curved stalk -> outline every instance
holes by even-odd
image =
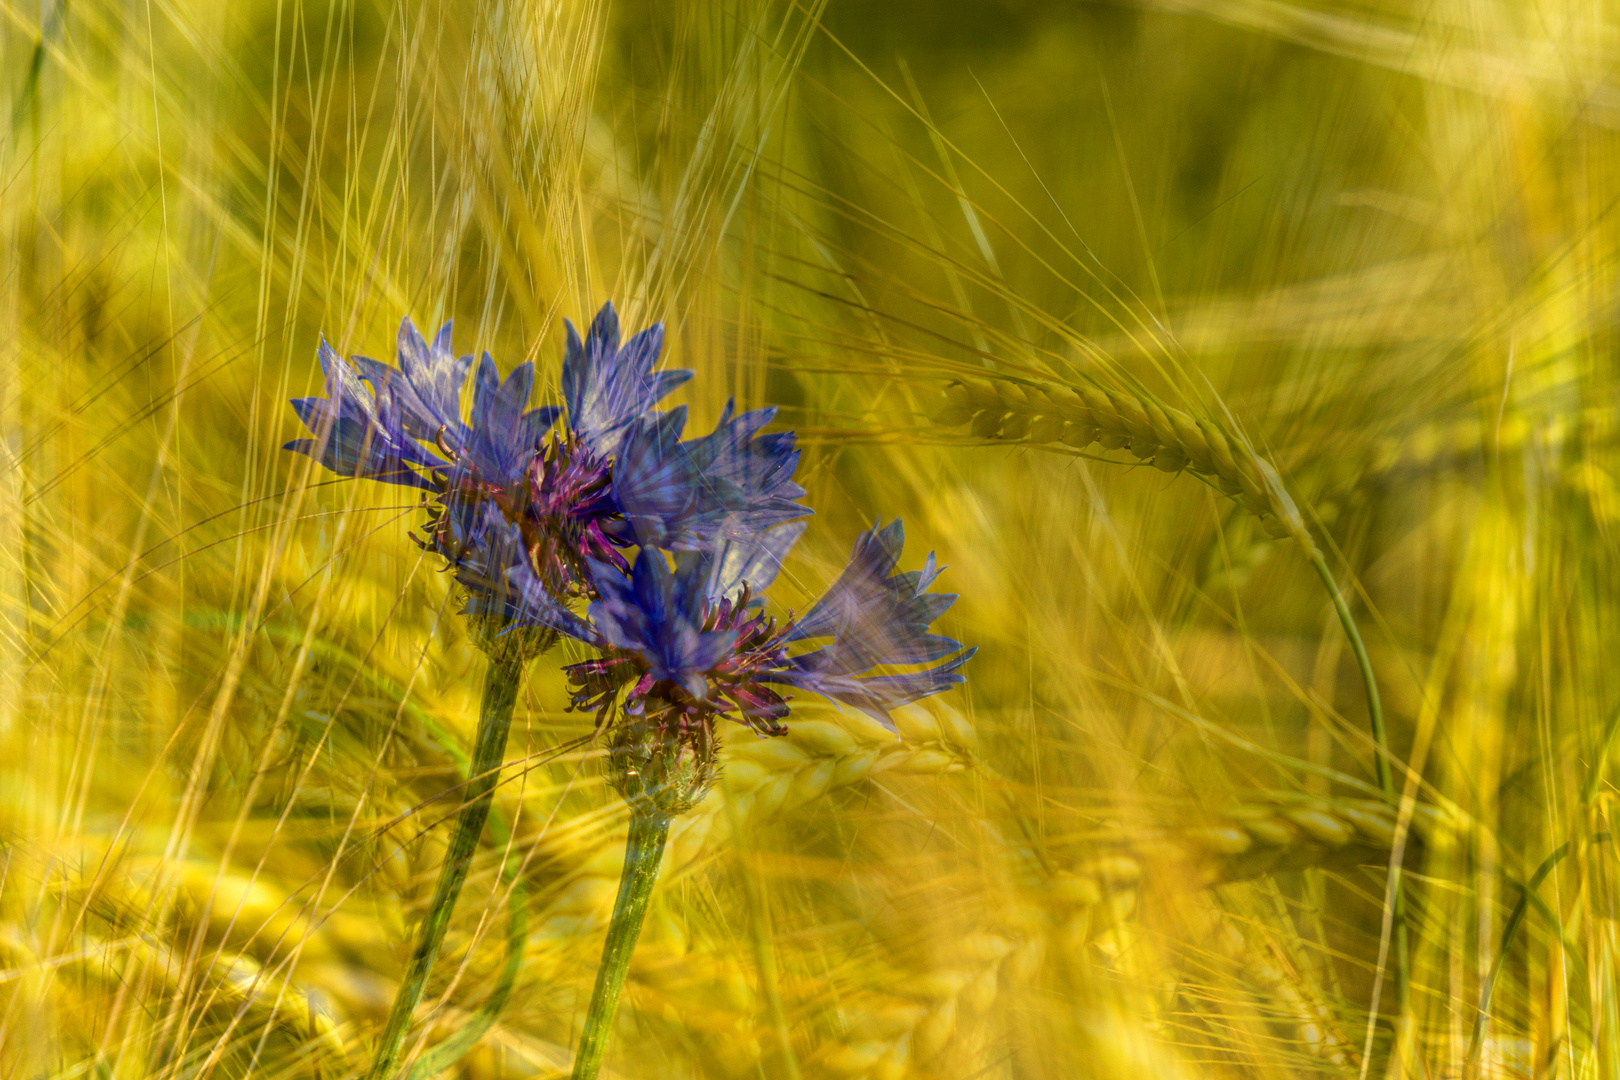
[[[1331,600],[1354,654],[1363,684],[1369,716],[1369,722],[1376,747],[1375,771],[1378,782],[1386,800],[1393,806],[1399,802],[1395,792],[1385,722],[1380,697],[1370,659],[1356,623],[1340,588],[1320,551],[1313,550],[1309,553],[1313,566],[1329,592]]]
[[[600,1069],[622,988],[655,882],[672,818],[634,799],[624,864],[582,1037],[575,1058],[571,1080],[595,1080]]]
[[[1400,801],[1395,790],[1389,745],[1381,700],[1369,655],[1344,595],[1321,553],[1313,547],[1309,550],[1310,560],[1328,592],[1356,660],[1363,684],[1375,750],[1375,773],[1386,803],[1398,809]],[[1410,1002],[1409,951],[1402,869],[1398,864],[1390,867],[1391,921],[1393,940],[1397,1013],[1404,1018]]]
[[[492,790],[498,780],[523,667],[520,655],[493,656],[487,672],[479,724],[463,800],[427,916],[378,1045],[368,1080],[391,1080],[402,1043],[423,993],[459,894],[465,882],[472,858],[490,810]]]

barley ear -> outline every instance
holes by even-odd
[[[1319,554],[1301,515],[1273,468],[1240,439],[1228,434],[1211,420],[1200,419],[1143,395],[1087,384],[1072,386],[970,378],[949,384],[934,420],[947,428],[967,425],[975,438],[1041,444],[1060,442],[1076,450],[1096,444],[1107,450],[1128,449],[1133,456],[1167,473],[1191,472],[1210,481],[1249,510],[1274,537],[1294,539],[1311,558]]]

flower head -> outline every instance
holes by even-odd
[[[925,591],[938,575],[931,553],[921,571],[894,573],[903,542],[903,526],[897,521],[861,534],[850,563],[833,587],[800,618],[779,622],[766,614],[756,594],[775,579],[784,556],[803,529],[801,522],[776,527],[751,545],[670,554],[648,546],[641,549],[629,574],[612,564],[591,563],[598,599],[589,606],[587,624],[570,615],[524,570],[513,571],[513,622],[554,628],[600,649],[600,658],[570,666],[575,707],[597,711],[600,721],[614,708],[635,716],[657,711],[675,726],[703,723],[724,714],[767,734],[780,734],[789,708],[777,687],[794,687],[854,705],[894,729],[887,711],[963,682],[959,670],[976,651],[928,629],[957,597]],[[921,667],[909,672],[873,674],[878,668]],[[826,643],[801,652],[794,647],[818,640]]]
[[[931,554],[920,571],[894,572],[903,544],[903,526],[897,521],[861,534],[849,565],[832,588],[801,617],[780,622],[765,613],[756,593],[774,581],[784,555],[803,531],[803,523],[780,524],[749,543],[721,542],[706,550],[675,552],[642,546],[628,574],[617,564],[590,562],[597,598],[589,607],[587,622],[566,611],[525,566],[512,570],[509,617],[515,626],[542,626],[596,647],[598,657],[566,668],[573,686],[573,708],[596,713],[598,727],[609,726],[617,780],[629,798],[626,760],[634,764],[636,797],[654,797],[648,770],[663,771],[668,813],[694,804],[713,776],[714,720],[726,716],[767,735],[783,734],[789,709],[782,687],[799,688],[858,707],[893,729],[889,710],[962,683],[961,668],[976,651],[928,629],[956,598],[926,591],[938,574]],[[873,673],[891,667],[912,667],[911,672]],[[820,639],[820,647],[798,650]]]
[[[723,538],[745,545],[760,530],[811,512],[794,501],[805,493],[791,479],[799,457],[791,434],[759,435],[775,410],[735,413],[730,404],[713,434],[682,442],[685,407],[661,415],[650,410],[692,374],[683,370],[653,371],[664,341],[661,323],[637,334],[620,347],[617,314],[609,303],[600,310],[583,341],[570,323],[561,380],[565,407],[526,408],[535,383],[532,364],[522,363],[502,381],[492,357],[455,356],[448,322],[430,345],[407,318],[399,330],[397,368],[361,356],[345,362],[322,340],[320,354],[328,395],[292,403],[315,436],[286,444],[341,474],[416,487],[430,493],[429,522],[421,542],[446,558],[470,592],[490,598],[504,594],[508,572],[522,563],[557,598],[596,594],[592,562],[630,570],[620,548],[647,542],[681,550],[707,549]],[[467,421],[461,417],[461,391],[472,372],[473,399]]]

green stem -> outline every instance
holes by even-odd
[[[507,957],[494,989],[483,1005],[460,1029],[425,1053],[411,1069],[407,1080],[426,1080],[451,1067],[481,1040],[498,1018],[510,996],[520,972],[528,934],[527,892],[521,873],[521,861],[515,853],[509,857],[501,882],[510,886]],[[510,834],[497,813],[491,812],[489,825],[495,844],[504,845]]]
[[[1375,745],[1375,774],[1386,802],[1397,809],[1400,801],[1396,794],[1385,720],[1375,676],[1367,649],[1343,593],[1320,551],[1313,548],[1309,552],[1312,564],[1327,590],[1356,660],[1363,684],[1370,726]],[[1398,1014],[1404,1018],[1410,1001],[1409,952],[1402,869],[1398,864],[1390,867],[1391,920],[1394,939],[1396,995]]]
[[[1476,1072],[1482,1053],[1487,1021],[1495,986],[1506,959],[1529,908],[1537,900],[1536,893],[1553,870],[1571,852],[1572,844],[1567,842],[1545,858],[1526,885],[1516,885],[1521,893],[1506,923],[1498,950],[1481,991],[1480,1000],[1464,1065],[1464,1075],[1469,1076]],[[1609,834],[1601,833],[1593,837],[1592,843],[1607,842]]]
[[[595,1080],[599,1072],[622,988],[657,875],[671,821],[670,817],[644,805],[634,800],[621,879],[612,916],[609,924],[593,993],[572,1072],[572,1080]]]
[[[1598,754],[1591,767],[1587,782],[1583,788],[1582,797],[1582,808],[1590,805],[1595,799],[1601,787],[1607,763],[1617,732],[1620,732],[1620,707],[1611,714]]]
[[[1370,659],[1356,623],[1340,588],[1320,551],[1311,551],[1312,564],[1328,591],[1334,607],[1354,654],[1363,683],[1369,716],[1369,722],[1376,747],[1375,771],[1378,782],[1387,802],[1394,806],[1399,802],[1395,792],[1385,722],[1380,697]]]
[[[419,939],[395,999],[368,1076],[369,1080],[391,1080],[402,1044],[423,993],[486,820],[502,762],[523,666],[522,660],[515,656],[492,659],[487,673],[479,724],[462,805],[452,834],[429,911],[422,926]]]

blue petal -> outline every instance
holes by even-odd
[[[957,672],[973,653],[951,638],[929,632],[930,625],[956,600],[954,595],[922,592],[938,575],[932,553],[920,571],[894,572],[904,543],[903,526],[898,520],[885,527],[879,523],[856,540],[850,563],[832,587],[784,637],[788,641],[831,637],[830,644],[787,659],[780,668],[761,677],[764,681],[788,684],[857,706],[888,723],[886,710],[955,685],[964,679]],[[877,667],[928,664],[943,660],[934,667],[912,672],[871,676],[863,674]]]
[[[510,626],[537,626],[555,630],[588,644],[599,645],[603,639],[596,629],[559,603],[530,569],[519,529],[506,521],[488,502],[480,501],[467,507],[469,548],[455,564],[456,580],[468,590],[469,598],[463,612],[488,616]]]
[[[583,342],[571,323],[566,324],[567,341],[561,383],[570,428],[597,453],[608,456],[617,450],[627,428],[673,389],[691,377],[690,371],[667,371],[653,374],[651,370],[661,351],[663,340],[662,323],[643,331],[620,348],[618,318],[611,302],[601,308]]]
[[[898,519],[885,529],[880,521],[858,538],[849,564],[836,582],[799,620],[788,640],[833,636],[841,625],[858,623],[862,612],[882,602],[883,595],[887,592],[886,579],[898,561],[904,544],[903,523]]]
[[[325,378],[327,397],[295,399],[291,405],[315,437],[287,443],[286,448],[312,457],[340,475],[373,479],[426,489],[433,486],[410,466],[437,468],[445,463],[422,448],[406,431],[390,386],[389,369],[368,360],[360,369],[339,357],[322,337],[317,353]],[[360,371],[368,372],[369,378],[362,378]]]
[[[798,459],[791,434],[756,436],[759,429],[773,417],[774,410],[759,410],[735,416],[729,403],[714,433],[681,443],[685,419],[684,407],[639,419],[628,428],[614,468],[614,496],[633,542],[679,550],[707,550],[723,537],[750,543],[768,529],[812,511],[793,501],[805,493],[791,478]]]
[[[641,655],[653,680],[678,682],[701,700],[702,694],[692,688],[706,684],[704,674],[722,662],[735,647],[737,636],[734,630],[704,631],[703,626],[708,597],[705,586],[712,574],[708,555],[700,553],[680,553],[672,571],[665,551],[644,547],[639,553],[628,577],[617,567],[594,561],[589,565],[600,599],[589,607],[590,617],[605,642],[616,648]]]
[[[651,548],[642,548],[632,569],[632,595],[635,603],[655,625],[663,623],[669,613],[669,596],[673,582],[673,576],[663,554]]]
[[[533,365],[527,362],[520,364],[502,381],[492,357],[483,353],[475,377],[471,432],[462,466],[476,471],[481,480],[501,486],[511,485],[520,479],[536,451],[539,440],[556,415],[555,410],[537,409],[527,413],[523,411],[532,392],[534,378]]]
[[[734,599],[744,583],[757,593],[769,586],[779,574],[782,562],[808,526],[807,522],[797,521],[775,526],[748,540],[720,539],[717,543],[711,578],[707,586],[708,595],[720,598]]]
[[[946,663],[924,671],[878,676],[829,675],[792,669],[768,672],[759,677],[762,682],[794,686],[856,707],[877,719],[891,730],[896,730],[888,711],[938,693],[966,681],[959,671],[976,652],[976,648],[970,648]]]
[[[613,497],[637,545],[665,547],[686,546],[678,543],[708,529],[711,534],[718,520],[704,521],[698,506],[693,464],[679,442],[686,415],[684,405],[664,414],[639,418],[621,444],[613,471]]]
[[[455,357],[451,343],[452,324],[446,321],[430,347],[410,319],[402,319],[397,341],[399,369],[411,393],[409,397],[400,393],[401,408],[411,435],[426,441],[436,441],[442,431],[448,443],[459,451],[464,442],[466,431],[460,415],[460,393],[474,359],[470,356]]]

